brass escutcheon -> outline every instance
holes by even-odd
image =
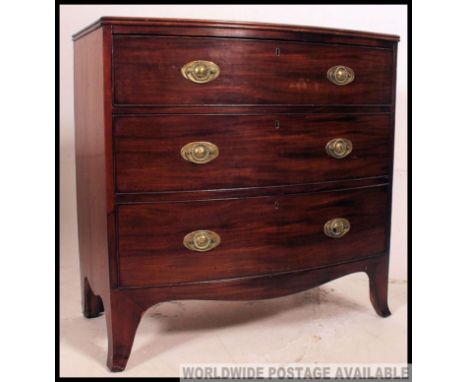
[[[187,63],[181,69],[182,74],[186,79],[198,84],[202,84],[210,82],[214,80],[218,77],[220,73],[220,69],[218,65],[212,62],[208,61],[201,60],[198,60]]]
[[[186,248],[193,251],[204,252],[208,251],[213,249],[219,245],[221,241],[220,236],[215,232],[208,230],[198,230],[190,233],[185,236],[183,240],[183,243]]]
[[[345,158],[347,156],[352,152],[353,147],[352,143],[349,139],[343,138],[336,138],[329,141],[326,145],[325,149],[328,155],[334,158],[339,159]]]
[[[182,147],[180,153],[183,159],[196,164],[205,164],[215,159],[219,155],[219,151],[218,147],[214,144],[210,142],[198,141],[200,142],[193,142],[189,143]]]
[[[351,68],[341,65],[337,65],[339,66],[334,66],[327,70],[327,79],[336,85],[341,86],[346,85],[350,83],[354,80],[355,76],[354,72]]]
[[[340,238],[347,234],[349,231],[351,226],[349,220],[348,220],[344,218],[335,218],[328,221],[324,224],[324,226],[323,230],[325,234],[326,235],[332,238]]]

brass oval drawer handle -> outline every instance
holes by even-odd
[[[327,79],[336,85],[341,86],[347,85],[353,81],[355,77],[354,71],[350,68],[342,65],[337,65],[339,66],[334,66],[327,70]]]
[[[325,234],[326,235],[332,238],[340,238],[347,234],[349,231],[351,226],[350,221],[344,218],[335,218],[328,221],[324,224],[324,226],[323,230]]]
[[[220,244],[221,240],[219,235],[215,232],[208,230],[198,230],[190,233],[185,236],[183,242],[184,246],[188,249],[193,251],[204,252],[211,250],[215,248]]]
[[[219,154],[219,150],[217,146],[210,142],[198,141],[189,143],[182,147],[180,152],[183,159],[190,162],[197,164],[204,164],[208,163],[217,158]]]
[[[181,72],[184,78],[198,84],[202,84],[210,82],[214,80],[218,77],[220,73],[220,69],[218,65],[212,62],[208,61],[200,60],[196,60],[186,64],[181,68]]]
[[[334,158],[339,159],[345,158],[347,156],[352,152],[353,147],[352,143],[349,139],[343,138],[336,138],[329,141],[326,145],[325,149],[328,155]]]

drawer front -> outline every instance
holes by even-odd
[[[210,201],[122,205],[118,209],[119,263],[120,285],[125,286],[157,285],[247,276],[325,266],[379,254],[385,250],[387,200],[387,186],[381,186],[365,189],[303,195]],[[209,230],[219,235],[220,243],[213,249],[203,252],[187,249],[183,243],[186,235],[197,230]],[[337,218],[347,219],[350,224],[349,231],[340,238],[329,237],[324,232],[324,223]]]
[[[348,104],[352,105],[367,104],[391,104],[392,89],[393,52],[389,49],[317,44],[268,40],[256,40],[194,37],[116,36],[113,41],[114,103],[122,105],[175,104],[179,105],[234,104]],[[216,79],[206,83],[195,83],[183,77],[181,70],[186,64],[199,60],[211,62],[218,66],[219,74]],[[344,66],[354,71],[354,81],[344,86],[333,84],[327,77],[328,70],[336,66]]]
[[[119,192],[158,191],[250,187],[305,183],[387,175],[389,171],[389,159],[391,155],[391,139],[390,114],[334,114],[284,115],[174,115],[116,117],[115,122],[115,158],[117,187]],[[181,149],[191,142],[208,142],[217,146],[218,156],[206,164],[195,164],[181,157]],[[353,149],[345,158],[337,159],[325,150],[329,141],[342,138],[349,140]]]

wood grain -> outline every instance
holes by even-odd
[[[335,114],[285,115],[192,115],[130,116],[115,118],[115,157],[117,192],[174,191],[253,187],[320,182],[353,178],[362,178],[388,175],[388,166],[391,149],[389,141],[391,114]],[[210,141],[219,147],[219,158],[207,164],[199,165],[188,162],[181,157],[180,150],[185,144],[196,141]],[[348,157],[341,159],[333,158],[325,152],[326,143],[335,138],[347,138],[353,142],[353,150]]]
[[[166,114],[277,114],[289,114],[294,113],[303,114],[326,113],[342,113],[349,114],[372,113],[389,113],[393,112],[392,105],[309,105],[306,104],[298,105],[291,104],[289,105],[257,105],[253,104],[249,105],[215,105],[141,105],[137,106],[133,105],[114,105],[112,109],[114,115],[125,115]]]
[[[81,38],[101,26],[112,26],[114,34],[137,34],[160,35],[201,36],[212,36],[293,40],[314,42],[363,45],[387,47],[399,40],[399,36],[386,34],[342,29],[280,24],[205,20],[158,18],[106,17],[102,17],[97,21],[73,35],[74,40]]]
[[[239,301],[246,300],[246,296],[251,300],[267,299],[280,297],[306,290],[352,273],[364,272],[372,277],[378,275],[377,269],[384,269],[388,262],[388,253],[382,253],[370,258],[329,266],[312,269],[303,269],[296,271],[263,275],[258,275],[254,277],[245,277],[208,281],[201,283],[186,283],[178,285],[138,288],[121,288],[114,291],[115,295],[125,296],[134,301],[142,308],[146,310],[151,306],[165,301],[202,299],[209,300],[216,300]],[[387,296],[382,293],[375,293],[375,284],[370,281],[370,291],[378,298],[381,305],[387,305]]]
[[[116,204],[147,203],[155,203],[208,200],[218,200],[241,199],[249,197],[275,196],[301,194],[335,191],[341,190],[367,188],[377,186],[389,185],[389,180],[387,176],[363,178],[348,179],[339,181],[333,181],[310,183],[283,185],[276,186],[224,189],[198,190],[153,192],[119,193],[116,194]]]
[[[219,104],[378,104],[391,104],[392,49],[373,49],[362,47],[342,47],[296,42],[210,38],[114,36],[113,49],[114,75],[114,104]],[[206,84],[195,84],[184,78],[179,71],[185,64],[194,60],[214,61],[222,71],[218,79]],[[326,77],[327,70],[336,65],[345,65],[355,70],[356,78],[351,84],[344,86],[333,85]],[[276,56],[277,48],[282,52]]]
[[[365,189],[307,195],[253,198],[235,200],[126,205],[118,206],[120,286],[145,286],[209,280],[292,270],[328,265],[378,254],[385,250],[385,227],[387,196],[387,186]],[[221,244],[211,251],[202,253],[188,251],[182,243],[185,234],[200,229],[213,230],[221,236]],[[348,218],[352,227],[349,233],[340,239],[333,239],[324,235],[323,226],[326,221],[336,217]]]
[[[75,123],[75,144],[78,230],[82,292],[82,304],[85,317],[96,312],[90,311],[90,307],[95,306],[95,295],[100,296],[104,300],[109,296],[109,276],[108,217],[107,213],[108,195],[107,181],[111,178],[106,167],[106,139],[104,131],[105,120],[104,99],[105,95],[104,82],[104,31],[100,29],[75,42],[74,46]]]

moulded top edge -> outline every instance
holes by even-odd
[[[103,25],[134,26],[197,27],[209,27],[239,29],[247,29],[271,31],[279,31],[331,35],[337,36],[361,38],[398,42],[401,38],[396,35],[350,30],[308,26],[279,24],[252,22],[226,21],[201,20],[193,19],[155,18],[118,17],[102,17],[72,36],[73,41],[96,29]]]

